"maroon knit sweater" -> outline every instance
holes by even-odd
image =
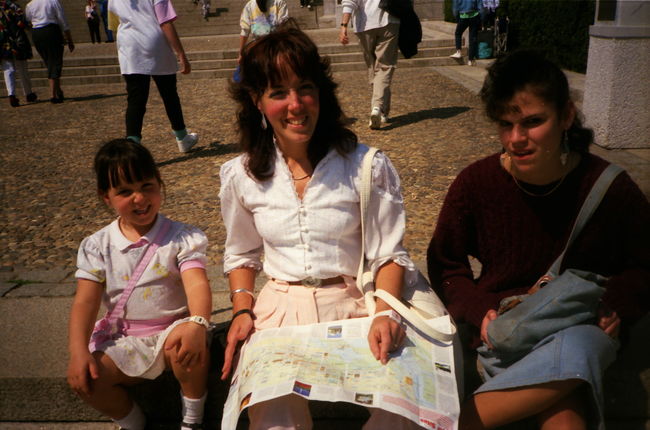
[[[586,154],[577,167],[567,175],[562,184],[547,197],[530,196],[519,189],[511,176],[500,165],[498,153],[472,164],[461,172],[450,187],[428,250],[428,270],[432,284],[436,286],[456,322],[467,322],[479,329],[487,310],[497,309],[501,298],[525,293],[550,266],[562,251],[579,210],[592,185],[608,163],[595,155]],[[626,172],[622,173],[614,181],[600,205],[566,254],[562,267],[591,271],[609,277],[603,301],[620,316],[625,325],[635,321],[650,310],[650,203]],[[475,256],[483,264],[480,276],[474,280],[467,255]],[[474,332],[473,346],[478,344],[478,331]]]

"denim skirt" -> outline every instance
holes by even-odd
[[[602,374],[615,359],[619,343],[595,325],[577,325],[559,331],[541,340],[525,355],[500,354],[494,350],[488,350],[484,344],[478,350],[478,358],[483,368],[483,375],[486,382],[477,389],[475,393],[517,388],[549,382],[571,379],[580,379],[589,384],[591,395],[587,419],[589,429],[604,430]]]

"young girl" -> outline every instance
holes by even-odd
[[[109,17],[109,27],[117,33],[118,56],[121,72],[126,83],[127,94],[126,129],[127,138],[139,143],[142,138],[141,132],[149,94],[150,80],[153,78],[164,104],[180,152],[188,152],[198,141],[198,133],[188,133],[185,124],[181,105],[176,86],[176,74],[178,70],[177,58],[180,65],[180,73],[187,74],[191,72],[191,67],[177,33],[173,21],[178,17],[170,0],[150,0],[135,2],[127,0],[113,0],[108,3]]]
[[[162,181],[152,156],[146,148],[127,139],[117,139],[104,144],[95,157],[94,165],[99,197],[119,215],[112,223],[82,241],[78,254],[77,291],[72,307],[69,326],[69,345],[70,359],[67,375],[69,385],[87,403],[111,418],[123,428],[131,430],[144,429],[144,414],[128,395],[124,387],[158,377],[164,370],[171,369],[181,386],[183,417],[182,429],[199,429],[202,421],[209,358],[206,343],[206,332],[211,312],[211,294],[205,270],[207,238],[199,229],[166,218],[158,213],[162,200]],[[101,302],[110,312],[118,331],[103,339],[93,327]],[[147,264],[147,252],[152,246],[155,251]],[[130,279],[135,285],[132,294],[128,293]],[[123,295],[129,296],[124,306],[119,302]]]

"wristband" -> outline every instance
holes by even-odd
[[[233,314],[233,318],[232,316],[231,321],[233,320],[240,315],[245,314],[249,314],[252,319],[255,320],[256,318],[251,309],[241,309]]]
[[[209,324],[208,320],[203,317],[198,315],[194,315],[194,316],[189,317],[188,321],[201,325],[205,328],[207,329],[209,328]]]
[[[233,300],[233,296],[238,293],[245,293],[249,294],[255,301],[255,296],[253,292],[245,288],[239,288],[230,292],[230,298],[231,304]]]
[[[403,323],[402,322],[402,319],[399,313],[392,309],[388,310],[387,310],[376,313],[373,317],[373,321],[376,317],[387,316],[391,319],[399,324]]]
[[[340,26],[343,27],[347,28],[348,26],[348,24],[347,23],[343,24],[345,23],[341,23]]]

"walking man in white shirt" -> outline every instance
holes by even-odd
[[[391,15],[379,7],[380,0],[342,0],[343,12],[339,37],[340,42],[344,45],[349,43],[347,30],[352,16],[354,13],[354,30],[359,40],[368,70],[370,84],[372,89],[371,110],[369,125],[370,129],[377,129],[386,122],[390,111],[391,93],[390,85],[397,62],[398,54],[398,43],[399,19]]]

